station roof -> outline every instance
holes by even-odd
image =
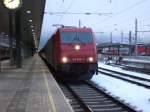
[[[21,28],[21,34],[23,43],[24,43],[32,47],[34,42],[36,39],[37,43],[37,47],[40,39],[40,37],[42,24],[44,11],[45,5],[45,1],[47,0],[21,0],[23,1],[22,6],[19,10],[20,13],[19,13],[21,20],[20,18]],[[0,0],[0,34],[2,34],[2,33],[9,36],[9,12],[5,7],[3,4],[3,0]],[[33,33],[35,36],[35,40],[33,38]]]

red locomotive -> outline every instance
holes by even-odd
[[[91,79],[93,75],[97,70],[98,65],[97,64],[97,54],[95,38],[91,29],[89,28],[85,28],[65,27],[60,27],[62,28],[58,28],[55,34],[53,34],[51,38],[50,38],[45,46],[41,51],[42,54],[46,59],[54,68],[59,74],[59,76],[63,76],[61,77],[65,79],[82,80],[86,80]]]

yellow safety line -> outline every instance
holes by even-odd
[[[42,70],[45,83],[47,89],[49,101],[52,107],[52,111],[55,112],[56,112],[56,109],[53,98],[51,93],[50,90],[48,82],[47,77],[44,70],[42,69],[44,68],[41,68]]]

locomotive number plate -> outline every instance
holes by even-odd
[[[73,58],[72,61],[75,62],[80,62],[86,60],[83,58]]]

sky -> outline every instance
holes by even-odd
[[[110,40],[110,34],[112,31],[113,42],[121,42],[121,31],[123,35],[123,41],[124,43],[128,42],[128,34],[131,29],[132,33],[132,40],[134,43],[135,25],[135,20],[137,17],[138,25],[138,31],[146,31],[150,30],[150,16],[149,14],[150,10],[149,3],[150,5],[150,0],[47,0],[46,3],[45,11],[42,28],[40,46],[42,47],[50,36],[53,34],[58,27],[54,26],[57,24],[62,24],[66,26],[74,26],[78,27],[79,25],[79,19],[81,23],[81,27],[85,26],[87,27],[91,27],[95,33],[97,40],[98,41],[109,42]],[[150,32],[138,32],[138,41],[141,42],[150,42]],[[90,15],[86,15],[85,13],[91,13]],[[68,14],[62,14],[62,12],[66,13]],[[70,14],[72,13],[79,13],[77,14]]]
[[[114,97],[116,97],[133,107],[138,111],[145,112],[150,112],[150,90],[143,87],[139,86],[135,84],[132,84],[128,82],[118,79],[107,76],[99,73],[98,75],[94,75],[92,79],[92,81],[93,81],[101,87],[105,89],[107,93],[108,93]],[[130,75],[132,74],[132,75],[148,79],[150,79],[150,76],[146,74],[139,73],[128,71],[123,70],[120,68],[107,65],[104,64],[100,62],[99,61],[98,66],[104,68],[121,72],[126,73]],[[114,73],[113,75],[115,75]],[[137,93],[138,91],[138,95]],[[148,84],[149,86],[149,83]]]

